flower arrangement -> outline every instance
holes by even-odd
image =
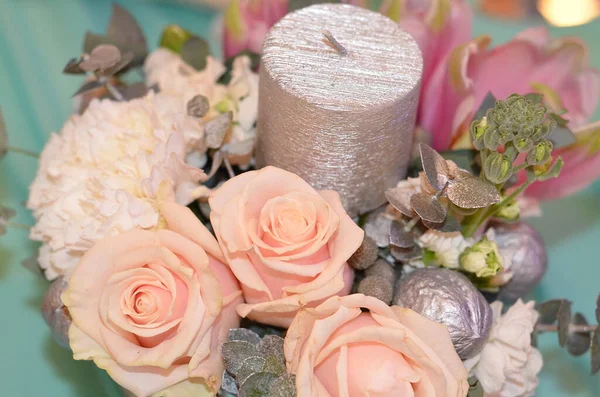
[[[551,40],[543,30],[526,31],[505,45],[488,50],[489,38],[470,38],[471,11],[463,0],[445,0],[423,4],[385,0],[379,9],[413,36],[422,53],[423,73],[414,129],[415,148],[408,178],[386,187],[384,204],[352,219],[339,192],[315,187],[296,174],[274,166],[256,167],[255,156],[259,100],[259,52],[268,29],[287,13],[313,2],[234,0],[225,12],[223,36],[225,64],[210,55],[207,41],[176,25],[165,27],[158,50],[150,52],[135,18],[116,5],[106,34],[87,34],[82,56],[68,61],[63,73],[86,76],[74,99],[74,112],[60,132],[52,135],[39,158],[39,167],[26,204],[37,220],[29,236],[42,244],[37,257],[23,263],[51,281],[41,311],[58,342],[72,351],[75,360],[91,360],[134,396],[411,396],[532,396],[544,361],[535,346],[536,334],[557,331],[559,344],[576,356],[590,351],[592,374],[600,371],[600,330],[560,299],[539,303],[522,301],[544,276],[547,258],[539,233],[520,218],[539,211],[537,200],[561,197],[582,188],[598,177],[600,128],[597,124],[586,124],[598,100],[600,74],[586,64],[585,46],[576,39]],[[0,231],[18,226],[10,221],[15,210],[0,208]],[[10,146],[0,118],[0,152],[14,151],[36,155]],[[327,31],[324,38],[341,56],[347,56],[346,48]],[[124,75],[133,68],[143,71],[144,80],[132,83]],[[344,1],[356,6],[371,7],[370,1]]]

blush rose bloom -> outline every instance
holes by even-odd
[[[72,274],[68,288],[61,296],[74,322],[69,330],[69,341],[76,360],[93,360],[98,367],[105,369],[116,382],[138,396],[149,396],[169,388],[175,393],[189,392],[200,395],[216,393],[219,388],[224,367],[220,354],[220,344],[226,340],[229,329],[239,326],[239,318],[234,307],[242,301],[239,285],[227,267],[217,241],[190,210],[173,202],[161,202],[159,211],[167,227],[158,231],[136,230],[100,240],[85,254]],[[168,391],[160,396],[173,395]]]
[[[231,179],[213,192],[209,200],[211,208],[211,222],[224,254],[233,272],[241,284],[247,304],[238,305],[238,312],[241,316],[275,326],[288,327],[299,308],[306,306],[315,306],[331,296],[348,294],[352,286],[353,272],[346,262],[362,243],[364,233],[345,212],[338,193],[333,191],[317,191],[295,174],[273,167],[267,167],[257,171],[247,172]]]
[[[381,397],[396,396],[435,397],[465,397],[468,391],[467,371],[455,351],[446,326],[432,321],[409,309],[396,306],[390,307],[377,299],[359,293],[343,297],[333,297],[314,309],[307,309],[300,311],[286,334],[284,347],[287,371],[296,375],[297,397],[339,397],[362,396]],[[368,308],[369,312],[361,311]]]

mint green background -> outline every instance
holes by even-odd
[[[83,34],[86,30],[102,32],[109,18],[111,1],[98,0],[0,0],[0,101],[13,145],[40,152],[51,131],[58,131],[70,112],[70,96],[77,89],[80,79],[60,74],[66,61],[80,52]],[[36,246],[28,241],[26,231],[10,230],[0,241],[0,395],[15,397],[59,396],[64,397],[84,396],[95,397],[119,395],[118,389],[103,371],[97,369],[90,362],[74,362],[68,352],[54,343],[39,313],[39,306],[46,283],[20,266],[19,262],[33,253]],[[536,292],[536,299],[563,297],[574,300],[574,308],[592,319],[595,297],[599,293],[600,265],[598,250],[600,243],[600,183],[575,196],[543,205],[545,217],[532,222],[542,233],[548,246],[550,261],[548,274]],[[555,334],[541,337],[545,365],[537,395],[547,397],[567,396],[582,397],[600,396],[600,376],[589,377],[589,355],[574,359],[557,347]],[[207,37],[213,29],[213,14],[208,10],[154,1],[118,0],[142,22],[151,47],[157,43],[161,28],[167,23],[176,23]],[[27,188],[36,173],[36,160],[10,153],[0,165],[0,202],[18,210],[17,222],[30,224],[34,221],[21,204],[27,198]],[[552,30],[556,36],[581,35],[591,47],[591,63],[600,68],[600,21],[582,27]],[[495,43],[503,42],[525,27],[526,23],[509,24],[478,17],[474,26],[476,34],[491,33]]]

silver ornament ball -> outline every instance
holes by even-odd
[[[55,339],[59,345],[69,348],[68,330],[72,322],[70,317],[60,298],[61,294],[67,289],[67,282],[62,276],[54,280],[45,294],[41,309],[42,315],[49,327]]]
[[[514,224],[503,224],[494,226],[495,234],[495,239],[505,263],[510,263],[510,270],[512,273],[512,277],[510,281],[500,289],[498,298],[507,303],[512,303],[533,291],[543,277],[547,269],[547,256],[543,240],[541,236],[537,230],[527,223],[523,222],[519,222]]]
[[[464,275],[456,271],[440,268],[427,268],[416,270],[399,280],[393,302],[397,305],[409,308],[433,321],[444,324],[447,326],[456,351],[462,360],[473,357],[480,352],[488,337],[492,323],[492,311],[490,306],[483,296]]]

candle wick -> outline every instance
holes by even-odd
[[[348,54],[346,48],[338,42],[330,31],[326,29],[322,29],[322,33],[326,40],[327,44],[328,44],[338,51],[339,55],[345,56]]]

